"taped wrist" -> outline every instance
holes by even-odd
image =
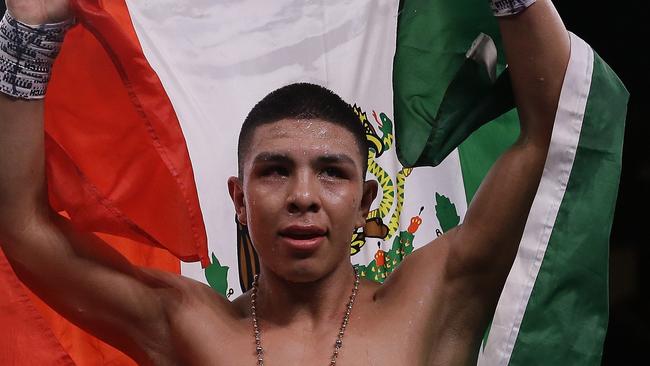
[[[537,0],[490,0],[490,4],[494,15],[498,17],[514,15],[519,14],[535,2]]]
[[[25,24],[17,20],[7,11],[0,22],[0,91],[12,97],[23,99],[40,99],[44,98],[53,63],[58,54],[66,32],[75,23],[72,19],[61,22],[34,26]]]

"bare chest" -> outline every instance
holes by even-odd
[[[431,335],[430,329],[415,318],[382,313],[380,309],[359,308],[353,315],[343,337],[343,343],[336,357],[336,365],[374,366],[391,365],[434,365],[448,353],[467,354],[469,350],[458,344],[452,349],[437,349],[440,342]],[[179,364],[188,365],[257,365],[257,354],[251,319],[241,319],[226,321],[216,313],[194,312],[197,316],[203,313],[200,319],[194,319],[178,329],[172,347]],[[335,344],[340,325],[335,322],[329,327],[314,329],[266,324],[262,321],[260,325],[264,366],[283,365],[330,365],[335,349]]]
[[[360,329],[350,329],[344,336],[342,346],[336,353],[336,365],[425,365],[428,352],[424,352],[418,340],[411,342],[407,336],[393,333],[390,329]],[[282,365],[330,365],[335,354],[336,328],[329,332],[286,329],[262,332],[263,361],[265,366]],[[191,345],[183,350],[177,349],[176,354],[185,352],[180,358],[186,365],[258,365],[256,347],[252,329],[242,329],[237,335],[231,332],[227,338],[217,332],[208,338],[198,339]]]

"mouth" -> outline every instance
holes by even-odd
[[[289,248],[298,251],[306,251],[311,252],[317,249],[325,238],[327,234],[327,230],[321,227],[314,225],[291,225],[280,230],[279,235]]]

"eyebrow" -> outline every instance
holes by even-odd
[[[260,152],[253,160],[253,165],[269,163],[276,163],[293,164],[293,160],[287,154],[270,152]],[[318,164],[349,164],[355,166],[357,165],[351,157],[345,154],[326,154],[318,157],[312,161]]]
[[[316,159],[315,159],[317,163],[324,164],[335,164],[339,163],[348,164],[355,166],[357,165],[351,157],[345,154],[328,154],[326,155],[320,156]]]
[[[292,163],[292,161],[288,155],[280,153],[264,152],[260,152],[253,160],[253,165],[264,163]]]

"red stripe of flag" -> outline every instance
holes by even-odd
[[[180,273],[179,261],[164,250],[139,243],[145,243],[167,249],[177,257],[187,261],[201,260],[203,265],[209,264],[206,235],[188,152],[182,132],[172,106],[157,76],[146,61],[134,30],[124,1],[77,0],[74,5],[80,25],[70,31],[55,66],[46,101],[46,155],[48,186],[52,206],[70,217],[80,229],[109,234],[101,236],[135,264]],[[0,320],[4,327],[0,337],[0,365],[100,365],[106,364],[135,365],[129,358],[66,321],[19,284],[3,256],[0,261]]]

